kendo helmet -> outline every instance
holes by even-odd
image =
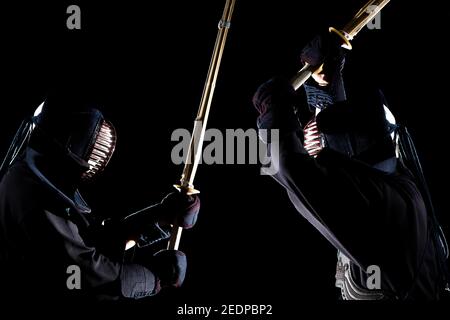
[[[61,157],[61,156],[75,164],[80,168],[82,180],[89,180],[105,168],[110,160],[114,152],[117,140],[116,130],[110,121],[106,120],[101,112],[97,109],[96,105],[86,103],[78,99],[71,100],[65,99],[57,95],[50,95],[36,110],[32,118],[32,129],[29,141],[29,146],[39,152],[50,156]]]

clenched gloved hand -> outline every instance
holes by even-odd
[[[113,235],[113,238],[120,242],[132,240],[137,243],[139,247],[144,247],[155,243],[170,237],[169,229],[172,224],[187,229],[192,228],[196,223],[200,207],[200,198],[196,195],[188,195],[178,192],[173,192],[166,195],[160,203],[142,209],[119,220],[109,219],[102,222],[109,234]]]
[[[160,292],[162,288],[173,287],[180,287],[183,283],[185,278],[187,263],[186,257],[183,252],[176,250],[162,250],[153,255],[137,256],[140,261],[135,261],[130,264],[124,264],[120,276],[121,288],[121,292],[124,297],[138,299],[154,295]]]
[[[185,255],[183,252],[176,250],[163,250],[156,253],[153,257],[151,263],[150,268],[153,272],[159,281],[159,287],[157,291],[162,288],[169,287],[180,287],[184,281],[186,272],[187,264],[187,260]]]
[[[345,49],[341,47],[342,43],[342,39],[334,33],[327,32],[318,35],[303,48],[301,55],[301,61],[310,65],[319,67],[323,65],[323,68],[316,73],[312,77],[315,81],[309,80],[305,83],[304,87],[307,93],[308,103],[311,108],[317,108],[322,109],[334,103],[346,100],[346,96],[343,79],[343,70],[345,62]]]
[[[274,78],[262,84],[257,90],[253,98],[253,104],[259,113],[258,122],[258,127],[261,129],[272,129],[297,130],[299,126],[298,121],[295,116],[293,106],[295,102],[295,91],[289,80],[282,78]]]
[[[172,224],[187,229],[192,228],[195,224],[197,220],[198,215],[200,208],[200,199],[198,195],[188,195],[184,193],[175,191],[175,192],[170,193],[162,200],[160,205],[162,209],[157,217],[158,223],[162,225],[167,225]]]

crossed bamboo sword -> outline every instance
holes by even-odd
[[[201,156],[205,132],[217,78],[224,50],[227,37],[231,24],[231,20],[236,0],[226,0],[224,11],[218,26],[218,32],[211,61],[208,72],[198,112],[194,122],[194,127],[182,175],[179,184],[175,186],[179,191],[188,194],[195,194],[200,192],[194,188],[193,183]],[[390,0],[370,0],[365,6],[361,8],[351,21],[340,30],[330,27],[329,31],[340,37],[342,41],[342,47],[351,50],[352,46],[350,42],[361,30],[365,26],[388,4]],[[303,68],[299,70],[291,82],[296,91],[303,85],[305,81],[311,77],[313,73],[320,71],[322,66],[313,66],[306,63]],[[170,239],[168,243],[168,249],[178,250],[183,229],[177,225],[173,225]]]

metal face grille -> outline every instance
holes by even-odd
[[[317,127],[317,124],[314,117],[312,120],[308,122],[304,129],[304,146],[305,150],[309,153],[310,156],[314,156],[314,157],[322,150],[324,146],[322,136]]]
[[[111,123],[107,121],[104,121],[101,126],[91,152],[88,159],[89,169],[83,174],[82,179],[85,180],[89,180],[99,172],[101,172],[106,166],[111,158],[115,148],[116,144],[117,137],[115,129]]]

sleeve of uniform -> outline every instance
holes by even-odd
[[[188,196],[178,192],[171,192],[164,197],[161,202],[142,209],[126,216],[118,220],[111,220],[104,224],[109,231],[113,233],[116,239],[118,234],[124,241],[133,240],[137,243],[139,247],[145,247],[170,237],[171,225],[175,224],[185,229],[192,228],[196,222],[200,208],[200,198],[195,195]]]
[[[296,119],[293,108],[289,103],[289,99],[279,99],[276,94],[271,94],[269,99],[264,96],[265,89],[259,89],[254,99],[257,109],[261,111],[258,120],[258,129],[272,130],[279,129],[279,140],[267,139],[268,147],[271,151],[270,155],[271,165],[275,173],[271,176],[287,190],[289,198],[300,214],[304,217],[331,243],[363,268],[369,264],[365,257],[374,255],[366,253],[371,251],[370,244],[379,237],[378,219],[374,219],[377,210],[371,204],[375,197],[382,201],[382,185],[376,183],[376,174],[372,177],[363,166],[354,165],[353,161],[331,151],[324,149],[317,158],[310,157],[302,145],[301,139],[302,129]],[[269,83],[262,86],[272,86],[271,91],[274,85]]]
[[[140,298],[156,294],[159,290],[158,280],[150,270],[141,265],[135,264],[123,264],[120,262],[114,261],[108,257],[98,252],[96,248],[87,245],[80,235],[78,228],[74,223],[62,217],[55,215],[46,210],[46,216],[52,227],[64,242],[64,247],[67,254],[76,266],[80,267],[82,280],[86,284],[88,288],[96,292],[103,286],[109,286],[113,283],[118,283],[120,286],[119,292],[112,293],[114,297],[120,296],[128,298]]]

